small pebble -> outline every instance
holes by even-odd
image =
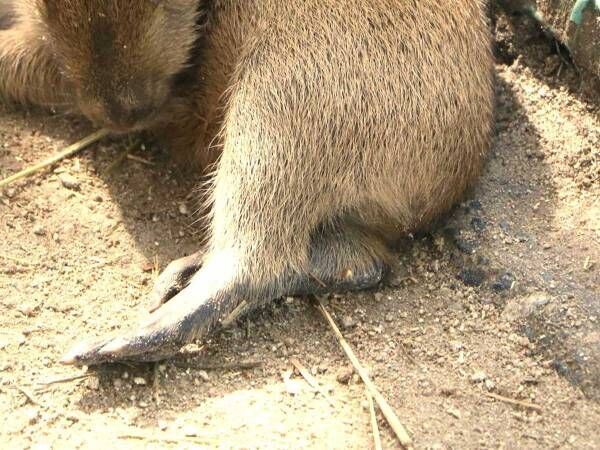
[[[34,234],[39,236],[43,236],[46,234],[46,230],[40,225],[36,225],[35,227],[34,225],[33,232]]]
[[[40,414],[38,410],[33,408],[27,410],[25,414],[27,418],[29,425],[33,425],[37,423],[40,416]]]
[[[133,379],[134,383],[134,384],[142,386],[147,384],[146,380],[142,377],[136,377]]]
[[[198,376],[205,382],[209,381],[210,379],[210,378],[207,372],[203,370],[201,370],[198,372]]]
[[[80,186],[80,181],[74,177],[66,173],[63,173],[59,175],[59,179],[64,187],[68,189],[75,190],[79,190]]]
[[[450,346],[453,351],[457,352],[464,348],[464,346],[462,342],[458,341],[450,341]]]
[[[350,380],[352,377],[354,370],[351,368],[344,368],[337,373],[336,380],[341,384],[348,384]]]
[[[352,328],[356,326],[356,321],[350,316],[344,316],[342,319],[342,326],[344,329],[348,329]]]
[[[440,393],[444,396],[449,397],[455,396],[458,392],[458,390],[454,387],[450,387],[452,386],[448,387],[444,387],[440,389]]]
[[[186,437],[194,437],[199,436],[200,433],[197,427],[192,425],[185,425],[183,428],[183,432]]]
[[[484,281],[486,277],[486,273],[481,269],[463,269],[458,275],[458,279],[462,280],[465,285],[475,287],[480,286]]]
[[[461,414],[459,410],[453,407],[449,407],[447,410],[448,414],[449,414],[457,419],[459,419],[461,418]]]
[[[506,290],[512,289],[515,282],[515,278],[512,274],[508,273],[503,273],[492,285],[492,289],[498,292]]]
[[[181,203],[178,208],[181,215],[188,215],[189,213],[189,211],[186,204],[185,203]]]
[[[471,381],[474,383],[479,383],[483,382],[488,378],[484,371],[476,371],[471,377]]]
[[[95,377],[91,377],[87,379],[87,387],[92,390],[99,390],[100,386],[99,379]]]
[[[75,423],[79,422],[80,419],[79,414],[77,411],[72,411],[66,415],[66,419],[73,423]]]
[[[27,303],[18,307],[18,311],[22,313],[25,316],[29,317],[33,317],[34,316],[36,311],[36,307],[35,304],[31,303]],[[22,334],[26,335],[26,332]]]

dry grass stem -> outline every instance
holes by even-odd
[[[327,393],[319,384],[317,381],[303,365],[295,358],[291,358],[290,361],[292,364],[299,372],[306,381],[312,388],[323,396],[328,402],[331,406],[335,408],[335,404],[331,398]]]
[[[56,384],[60,384],[67,383],[84,379],[88,378],[93,375],[90,373],[84,373],[86,374],[81,374],[77,375],[58,378],[50,380],[51,381],[43,382],[39,383],[39,386],[44,386],[44,387]]]
[[[522,407],[540,412],[542,411],[541,406],[531,403],[517,400],[496,394],[492,393],[485,393],[486,397],[492,398],[499,401]]]
[[[148,443],[169,444],[183,445],[183,443],[210,446],[210,448],[215,448],[212,446],[218,446],[218,439],[184,437],[174,436],[155,436],[147,434],[123,434],[117,436],[118,439],[125,440],[137,440],[144,441]]]
[[[243,301],[222,321],[222,325],[225,329],[226,328],[232,325],[245,311],[247,306],[247,301]]]
[[[67,147],[62,151],[46,160],[21,171],[5,179],[0,181],[0,189],[5,187],[18,180],[35,174],[56,163],[82,150],[92,144],[103,138],[109,134],[107,130],[100,130]]]
[[[321,300],[317,297],[318,306],[320,311],[332,329],[340,345],[353,365],[355,369],[365,384],[370,393],[375,400],[388,423],[396,435],[403,447],[407,449],[412,448],[412,440],[404,427],[391,407],[371,380],[367,372],[362,365],[345,339]]]
[[[372,431],[374,442],[374,450],[382,450],[381,439],[377,422],[376,412],[375,411],[373,399],[368,389],[366,389],[366,394],[369,405],[369,407],[371,422]]]
[[[24,388],[20,386],[14,386],[16,390],[18,390],[27,400],[27,401],[36,406],[41,406],[41,403],[29,392]]]
[[[129,159],[133,161],[141,163],[147,165],[153,166],[155,164],[154,163],[148,160],[138,156],[134,155],[128,153],[126,156]]]
[[[139,146],[141,145],[141,141],[137,140],[133,140],[135,141],[130,141],[129,145],[124,149],[118,153],[116,157],[107,168],[103,172],[104,175],[108,175],[112,173],[119,165],[123,163],[123,161],[129,157],[129,153],[135,150]]]

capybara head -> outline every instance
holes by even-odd
[[[64,75],[73,88],[78,106],[87,117],[99,125],[118,131],[126,131],[143,128],[155,118],[168,98],[175,75],[185,68],[190,57],[190,52],[197,38],[200,1],[196,0],[36,0],[39,4],[40,17],[47,31],[45,38],[53,51]]]

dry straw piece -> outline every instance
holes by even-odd
[[[80,151],[103,138],[110,133],[106,130],[102,129],[97,131],[77,142],[67,147],[61,152],[42,162],[21,171],[3,180],[0,180],[0,189],[1,189],[18,180],[32,175]]]
[[[371,424],[374,442],[374,450],[382,450],[381,439],[377,422],[376,412],[375,411],[373,399],[368,389],[366,389],[366,394],[369,405],[370,416],[371,418]]]
[[[320,298],[316,297],[318,304],[318,308],[331,327],[335,334],[340,345],[351,362],[377,404],[388,423],[396,435],[403,447],[410,450],[412,447],[412,440],[404,427],[391,407],[371,380],[368,374],[341,333],[331,316],[326,309]]]

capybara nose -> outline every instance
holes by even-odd
[[[108,104],[107,111],[107,115],[110,122],[116,126],[121,127],[132,127],[148,118],[153,113],[153,106],[149,103],[135,103],[135,104],[120,102],[112,102]]]

